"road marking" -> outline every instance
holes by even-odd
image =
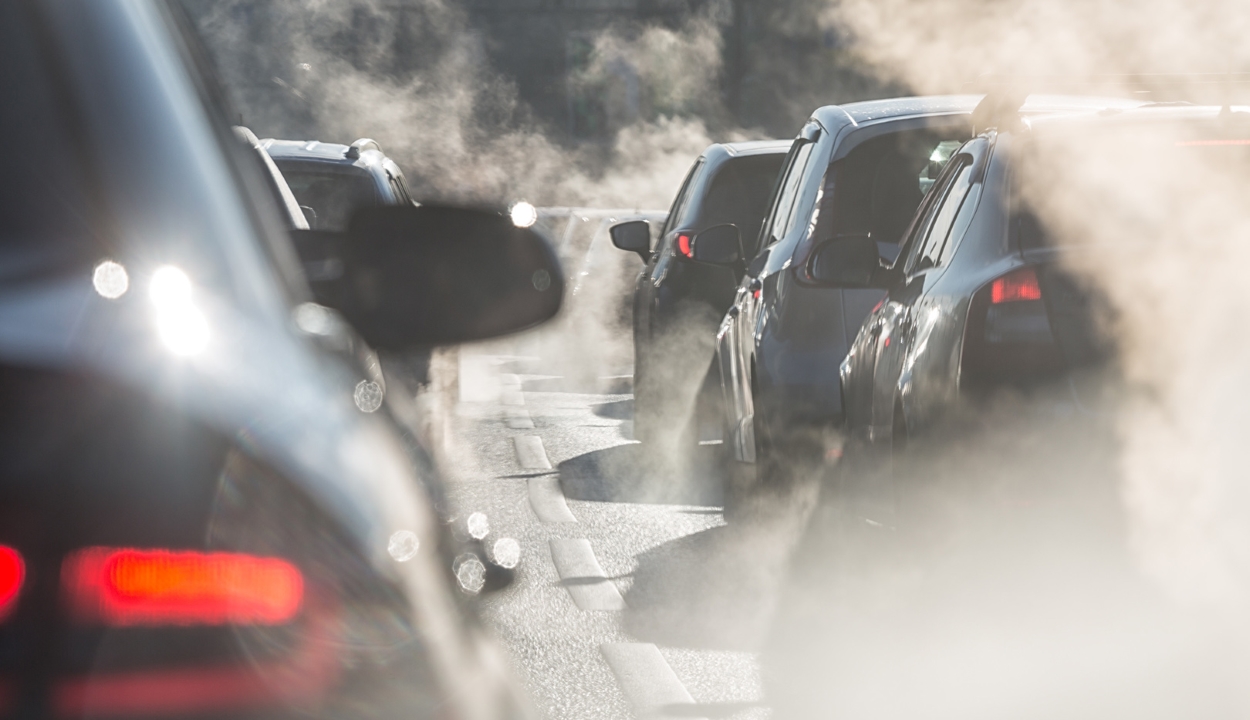
[[[599,648],[615,675],[624,695],[635,710],[636,716],[642,718],[664,716],[669,705],[694,704],[693,699],[653,643],[604,643]]]
[[[550,539],[549,544],[555,566],[562,581],[578,608],[585,611],[616,611],[625,609],[624,600],[617,587],[606,575],[595,556],[588,539]]]
[[[504,419],[507,426],[513,429],[534,429],[535,426],[531,417],[528,412],[524,407],[504,406]]]
[[[552,467],[544,448],[541,438],[537,436],[517,436],[513,438],[516,455],[520,466],[524,469],[551,469]]]
[[[570,510],[563,494],[560,489],[557,477],[535,477],[528,479],[528,490],[531,507],[541,522],[550,523],[572,523],[577,522]]]

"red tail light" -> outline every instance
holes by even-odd
[[[991,304],[997,304],[1010,302],[1040,300],[1042,296],[1041,289],[1035,271],[1031,268],[1022,268],[998,279],[993,282],[991,288]]]
[[[0,546],[0,620],[4,619],[12,611],[25,579],[25,565],[21,554],[16,550],[7,546]]]
[[[677,239],[678,249],[681,254],[688,258],[693,258],[692,244],[692,240],[691,236],[683,233],[678,235]]]
[[[87,548],[71,555],[64,563],[62,577],[70,609],[79,620],[113,625],[280,624],[292,620],[302,605],[304,590],[302,573],[286,560],[230,553],[212,553],[102,548]]]

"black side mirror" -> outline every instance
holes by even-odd
[[[866,288],[879,286],[882,278],[882,267],[877,244],[870,237],[861,235],[837,238],[820,245],[813,253],[808,265],[808,275],[815,282],[825,286],[850,288]]]
[[[742,262],[742,253],[739,229],[734,225],[730,224],[722,224],[707,229],[697,234],[691,242],[691,256],[696,262],[719,265],[734,265]]]
[[[368,344],[379,350],[396,350],[485,339],[532,327],[556,315],[563,296],[563,278],[556,257],[542,237],[529,229],[516,227],[506,214],[435,205],[365,207],[354,213],[346,233],[293,231],[293,238],[307,269],[339,270],[310,280],[317,302],[338,309]]]
[[[645,262],[649,261],[651,249],[651,230],[648,222],[641,220],[637,220],[617,224],[611,227],[609,231],[613,245],[619,249],[639,254]]]

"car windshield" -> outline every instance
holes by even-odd
[[[313,228],[321,230],[345,230],[353,211],[361,207],[378,203],[378,194],[371,178],[366,172],[355,170],[321,170],[309,168],[306,164],[297,165],[278,162],[293,193],[301,206],[312,208],[315,214]]]

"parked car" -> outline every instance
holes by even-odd
[[[199,45],[175,4],[113,0],[0,3],[0,133],[40,148],[0,166],[0,518],[0,714],[16,717],[506,717],[524,714],[522,701],[467,599],[486,582],[482,558],[462,556],[430,504],[425,452],[406,441],[384,398],[343,355],[325,346],[335,336],[334,315],[313,301],[274,197],[252,155],[232,134]],[[547,244],[500,213],[411,206],[359,210],[339,242],[343,268],[340,313],[370,345],[386,350],[489,336],[535,324],[557,312],[562,276]],[[550,279],[539,291],[535,272]]]
[[[620,249],[637,253],[646,265],[636,281],[633,298],[634,381],[634,436],[646,443],[654,442],[663,434],[684,437],[686,444],[699,440],[700,416],[710,417],[715,431],[719,431],[720,380],[713,341],[717,326],[734,299],[734,288],[742,277],[743,267],[694,263],[690,240],[700,231],[726,223],[738,228],[747,245],[742,256],[753,256],[758,232],[768,207],[768,200],[791,142],[787,141],[757,141],[710,145],[693,164],[673,202],[653,250],[650,228],[643,220],[621,223],[612,228],[613,243]]]
[[[353,211],[360,207],[375,205],[409,205],[413,203],[400,168],[382,152],[380,145],[372,139],[361,138],[349,145],[312,141],[266,138],[259,142],[281,171],[300,205],[310,210],[313,229],[345,230]]]

